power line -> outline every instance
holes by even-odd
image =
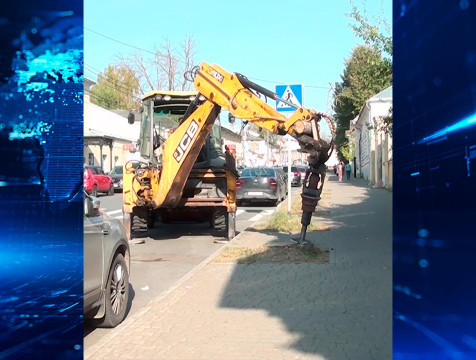
[[[126,97],[126,98],[131,97],[133,102],[142,100],[141,99],[141,98],[128,91],[128,89],[133,89],[126,86],[122,86],[118,84],[114,83],[110,81],[105,77],[101,78],[106,82],[110,84],[111,88],[115,90],[118,94],[121,94]],[[111,100],[99,95],[92,92],[90,92],[90,96],[104,102],[108,102]],[[118,100],[114,99],[114,101],[120,102]],[[90,70],[87,71],[90,71],[94,73],[94,72]],[[86,63],[85,66],[87,66]]]
[[[110,37],[93,30],[86,27],[83,28],[98,35],[110,40],[135,49],[149,53],[153,55],[155,55],[157,54],[148,50],[137,47],[133,45],[129,44],[123,42]]]
[[[167,57],[157,52],[154,52],[126,43],[113,38],[86,27],[83,28],[107,39],[138,50],[151,54],[155,56],[157,56]],[[269,80],[257,79],[259,78],[248,77],[251,79],[264,82],[276,84],[282,84],[282,82],[273,81]],[[329,90],[329,87],[319,86],[307,85],[303,85],[303,87],[310,88],[320,89],[324,89]],[[178,59],[177,60],[177,61],[183,64],[185,64],[185,62]]]
[[[101,96],[97,94],[90,93],[88,94],[91,99],[96,99],[97,103],[92,102],[90,102],[94,104],[102,107],[102,105],[99,105],[99,102],[107,103],[111,103],[112,101],[115,105],[119,105],[120,101],[117,101],[117,99],[112,99]]]
[[[266,80],[255,78],[250,77],[250,79],[251,79],[255,80],[270,83],[277,84],[279,85],[284,83],[281,82]],[[322,89],[329,90],[329,87],[317,86],[307,85],[303,85],[303,87],[310,88]]]
[[[101,79],[110,84],[119,92],[124,95],[131,96],[135,98],[140,99],[140,97],[134,95],[132,91],[138,91],[138,89],[136,89],[123,83],[119,83],[115,82],[113,78],[104,73],[98,72],[98,70],[91,66],[85,63],[84,62],[84,66],[86,70],[101,78]],[[111,79],[113,80],[107,80],[109,79],[107,78]],[[125,91],[123,91],[119,90],[121,89]]]

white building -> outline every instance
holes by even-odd
[[[369,181],[369,184],[379,187],[392,188],[393,181],[392,172],[393,165],[392,144],[392,136],[379,129],[379,125],[384,117],[388,115],[392,106],[392,86],[391,86],[367,100],[360,113],[351,123],[349,134],[355,145],[355,157],[356,175]]]
[[[101,166],[105,172],[109,172],[115,166],[124,164],[123,153],[123,145],[130,144],[137,141],[139,137],[140,125],[138,122],[132,125],[128,123],[127,118],[93,104],[85,100],[84,107],[84,162],[88,165],[92,165]]]

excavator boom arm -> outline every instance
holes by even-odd
[[[302,200],[302,208],[303,212],[301,220],[302,228],[298,243],[304,243],[306,231],[314,210],[318,203],[324,182],[326,171],[325,163],[331,155],[333,148],[333,144],[320,138],[320,131],[319,122],[322,117],[326,120],[333,135],[335,138],[335,127],[330,116],[313,110],[300,107],[288,118],[285,117],[258,97],[256,93],[260,93],[275,100],[285,101],[272,92],[253,83],[242,75],[229,73],[217,65],[210,65],[204,62],[198,68],[194,81],[195,88],[210,101],[226,109],[236,117],[254,123],[260,127],[276,134],[283,135],[289,134],[297,140],[301,148],[301,152],[308,153],[308,161],[309,165],[303,187]]]

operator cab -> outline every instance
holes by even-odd
[[[197,99],[198,93],[193,91],[155,91],[145,95],[142,101],[141,122],[140,138],[138,144],[138,149],[142,159],[152,163],[162,164],[163,144],[174,130],[180,125],[185,116],[193,112],[193,108],[205,100],[205,98]],[[217,118],[211,132],[199,154],[196,162],[193,168],[222,168],[225,163],[225,157],[222,149],[223,143],[219,116]]]

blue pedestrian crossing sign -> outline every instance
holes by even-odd
[[[303,96],[302,85],[277,85],[275,92],[279,97],[289,102],[290,102],[298,107],[302,107]],[[276,110],[285,112],[286,111],[294,111],[295,109],[289,105],[281,101],[277,100],[276,103]]]

